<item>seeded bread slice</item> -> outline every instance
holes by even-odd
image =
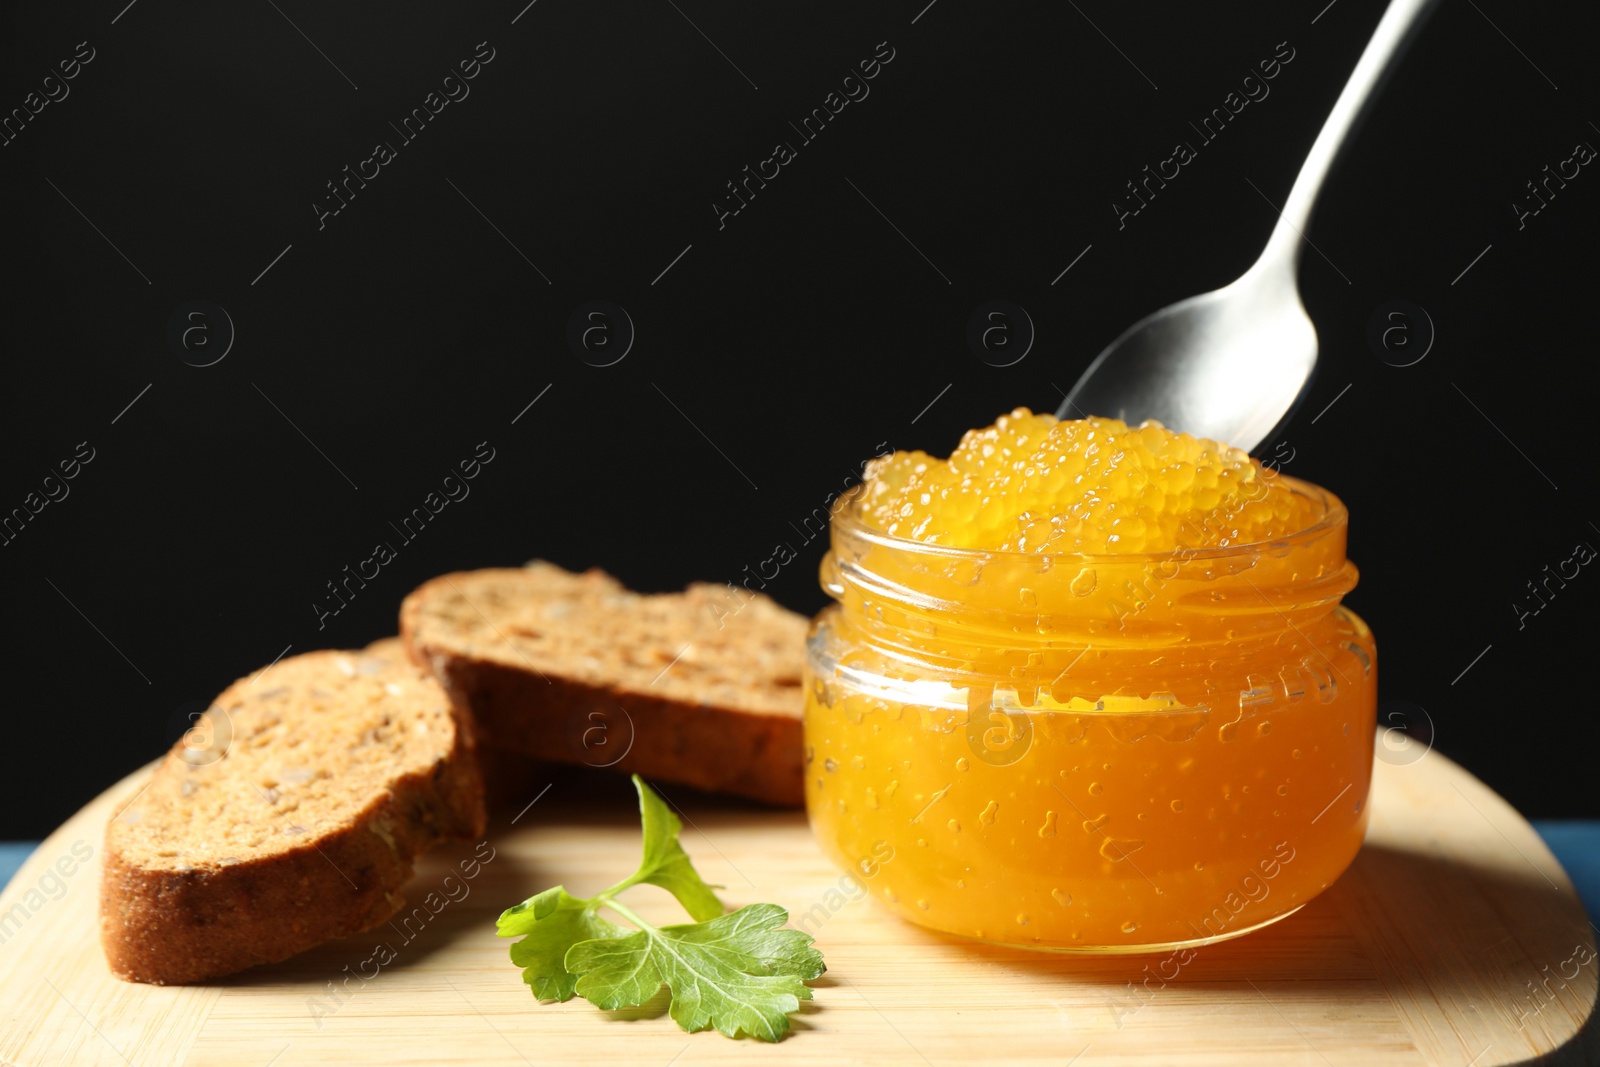
[[[401,636],[414,660],[429,667],[454,700],[473,714],[484,748],[502,747],[546,759],[613,769],[790,807],[803,804],[801,675],[808,621],[762,595],[709,584],[693,584],[681,593],[646,595],[630,591],[599,569],[577,574],[537,561],[523,568],[491,569],[445,575],[425,583],[406,598],[401,607]]]
[[[478,837],[485,822],[483,792],[470,734],[433,678],[409,661],[398,639],[387,639],[359,652],[319,651],[292,657],[229,687],[155,769],[147,785],[107,823],[100,900],[101,941],[112,973],[125,980],[163,984],[193,983],[286,958],[322,942],[371,928],[395,914],[405,903],[396,891],[411,877],[414,857],[446,837]]]

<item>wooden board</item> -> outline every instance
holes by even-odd
[[[406,894],[413,904],[446,888],[456,896],[407,942],[385,929],[398,954],[369,981],[357,979],[378,938],[367,934],[204,987],[168,988],[124,984],[109,977],[96,938],[95,911],[102,829],[109,810],[139,787],[143,771],[107,791],[47,839],[0,897],[0,923],[13,916],[0,945],[0,1062],[23,1067],[73,1065],[430,1065],[779,1063],[928,1065],[949,1063],[1170,1064],[1489,1065],[1522,1062],[1554,1051],[1554,1062],[1600,1063],[1593,1016],[1598,968],[1590,926],[1565,873],[1529,825],[1483,784],[1435,752],[1408,766],[1377,765],[1369,840],[1351,870],[1327,892],[1281,923],[1236,941],[1205,947],[1166,987],[1138,992],[1149,958],[1078,958],[983,946],[922,931],[861,899],[832,910],[814,931],[830,966],[788,1039],[776,1047],[678,1031],[660,998],[639,1010],[605,1013],[580,1000],[558,1005],[536,1004],[493,929],[502,908],[558,881],[587,894],[631,870],[638,856],[637,818],[622,784],[600,805],[563,781],[511,823],[504,816],[486,835],[495,856],[467,883],[457,869],[475,846],[454,846],[426,857]],[[732,905],[769,900],[800,914],[822,901],[841,875],[818,853],[802,815],[765,812],[684,796],[685,845]],[[646,917],[673,915],[648,886],[638,894]],[[94,854],[64,877],[53,866],[75,848]]]

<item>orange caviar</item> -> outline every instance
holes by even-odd
[[[1330,493],[1263,468],[1241,451],[1148,424],[1134,429],[1113,418],[1061,421],[1021,409],[965,436],[950,460],[899,452],[874,463],[861,490],[836,513],[822,583],[839,604],[820,615],[811,637],[806,715],[808,807],[818,838],[840,864],[869,876],[873,895],[908,919],[948,932],[1005,943],[1094,952],[1148,951],[1234,936],[1285,915],[1327,886],[1351,862],[1364,834],[1374,732],[1375,650],[1370,631],[1338,601],[1357,581],[1345,554],[1345,509]]]
[[[1222,517],[1222,525],[1206,537],[1215,546],[1267,540],[1305,528],[1316,517],[1310,502],[1281,487],[1242,450],[1169,431],[1153,420],[1133,429],[1118,419],[1061,420],[1020,408],[988,427],[968,432],[947,461],[919,452],[898,452],[873,462],[862,505],[861,520],[884,533],[934,544],[1005,551],[1101,553],[1167,552],[1191,544],[1201,520]]]

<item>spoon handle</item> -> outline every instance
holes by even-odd
[[[1270,238],[1262,260],[1283,263],[1293,270],[1297,265],[1304,236],[1316,200],[1329,169],[1366,104],[1371,99],[1406,38],[1435,0],[1391,0],[1303,163]]]

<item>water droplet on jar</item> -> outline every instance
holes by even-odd
[[[1128,858],[1132,853],[1144,847],[1143,839],[1119,839],[1107,837],[1102,843],[1099,850],[1102,857],[1113,862],[1118,862]]]
[[[1132,920],[1124,922],[1121,926],[1122,932],[1126,934],[1133,934],[1138,928],[1138,924]]]
[[[1021,607],[1025,610],[1033,610],[1037,608],[1037,595],[1032,589],[1025,587],[1018,588],[1018,597]]]
[[[1174,799],[1170,805],[1172,812],[1182,812],[1185,806],[1183,801],[1180,799]]]
[[[1098,796],[1103,794],[1104,788],[1101,784],[1096,782],[1097,783],[1091,783],[1087,788],[1088,793],[1093,796]]]
[[[1257,725],[1257,731],[1258,735],[1264,737],[1270,734],[1272,729],[1272,725],[1270,721],[1263,721]]]
[[[1093,568],[1083,568],[1071,582],[1069,587],[1076,596],[1085,596],[1093,592],[1097,584],[1097,574]]]
[[[827,757],[824,761],[824,769],[830,773],[836,772],[838,768],[838,764],[836,760],[831,757]]]
[[[1292,750],[1291,754],[1291,758],[1298,759],[1302,758],[1302,753],[1300,749],[1297,748]]]
[[[1029,916],[1024,913],[1019,913],[1016,917],[1016,921],[1018,925],[1026,926],[1029,922]]]
[[[864,757],[857,755],[852,757],[850,762],[853,769],[859,771],[864,769],[866,765]]]
[[[925,848],[927,847],[927,842],[925,838],[921,838],[920,837],[916,840],[916,844],[920,847]]]
[[[916,903],[921,910],[928,911],[930,906],[927,900],[923,899],[918,899]]]
[[[965,771],[969,770],[971,765],[969,760],[965,757],[959,757],[955,764],[956,768],[960,771]]]
[[[891,888],[886,886],[883,890],[883,897],[891,903],[898,903],[899,899],[897,895]]]
[[[1196,861],[1194,864],[1194,868],[1197,872],[1199,871],[1203,871],[1205,867],[1204,861]]]
[[[1045,814],[1044,823],[1037,831],[1039,838],[1051,838],[1055,836],[1057,832],[1056,813],[1052,810],[1048,810]]]
[[[957,820],[953,819],[948,821],[947,825],[950,831],[954,833],[959,833],[961,830],[961,825]]]
[[[998,809],[998,805],[996,801],[990,800],[979,816],[979,821],[984,825],[991,825],[994,823]]]
[[[1277,794],[1280,796],[1287,796],[1290,791],[1286,783],[1277,787]]]
[[[884,789],[883,794],[886,799],[891,799],[898,788],[898,780],[892,780]]]
[[[868,809],[875,810],[879,810],[879,801],[874,789],[870,787],[865,789],[865,802]]]
[[[1238,725],[1235,721],[1221,726],[1218,733],[1219,740],[1224,743],[1232,742],[1237,736]]]
[[[1051,896],[1057,903],[1063,907],[1067,907],[1072,903],[1072,899],[1071,895],[1057,888],[1051,889]]]
[[[810,766],[814,762],[815,756],[815,751],[814,746],[806,746],[804,760],[806,766]]]

